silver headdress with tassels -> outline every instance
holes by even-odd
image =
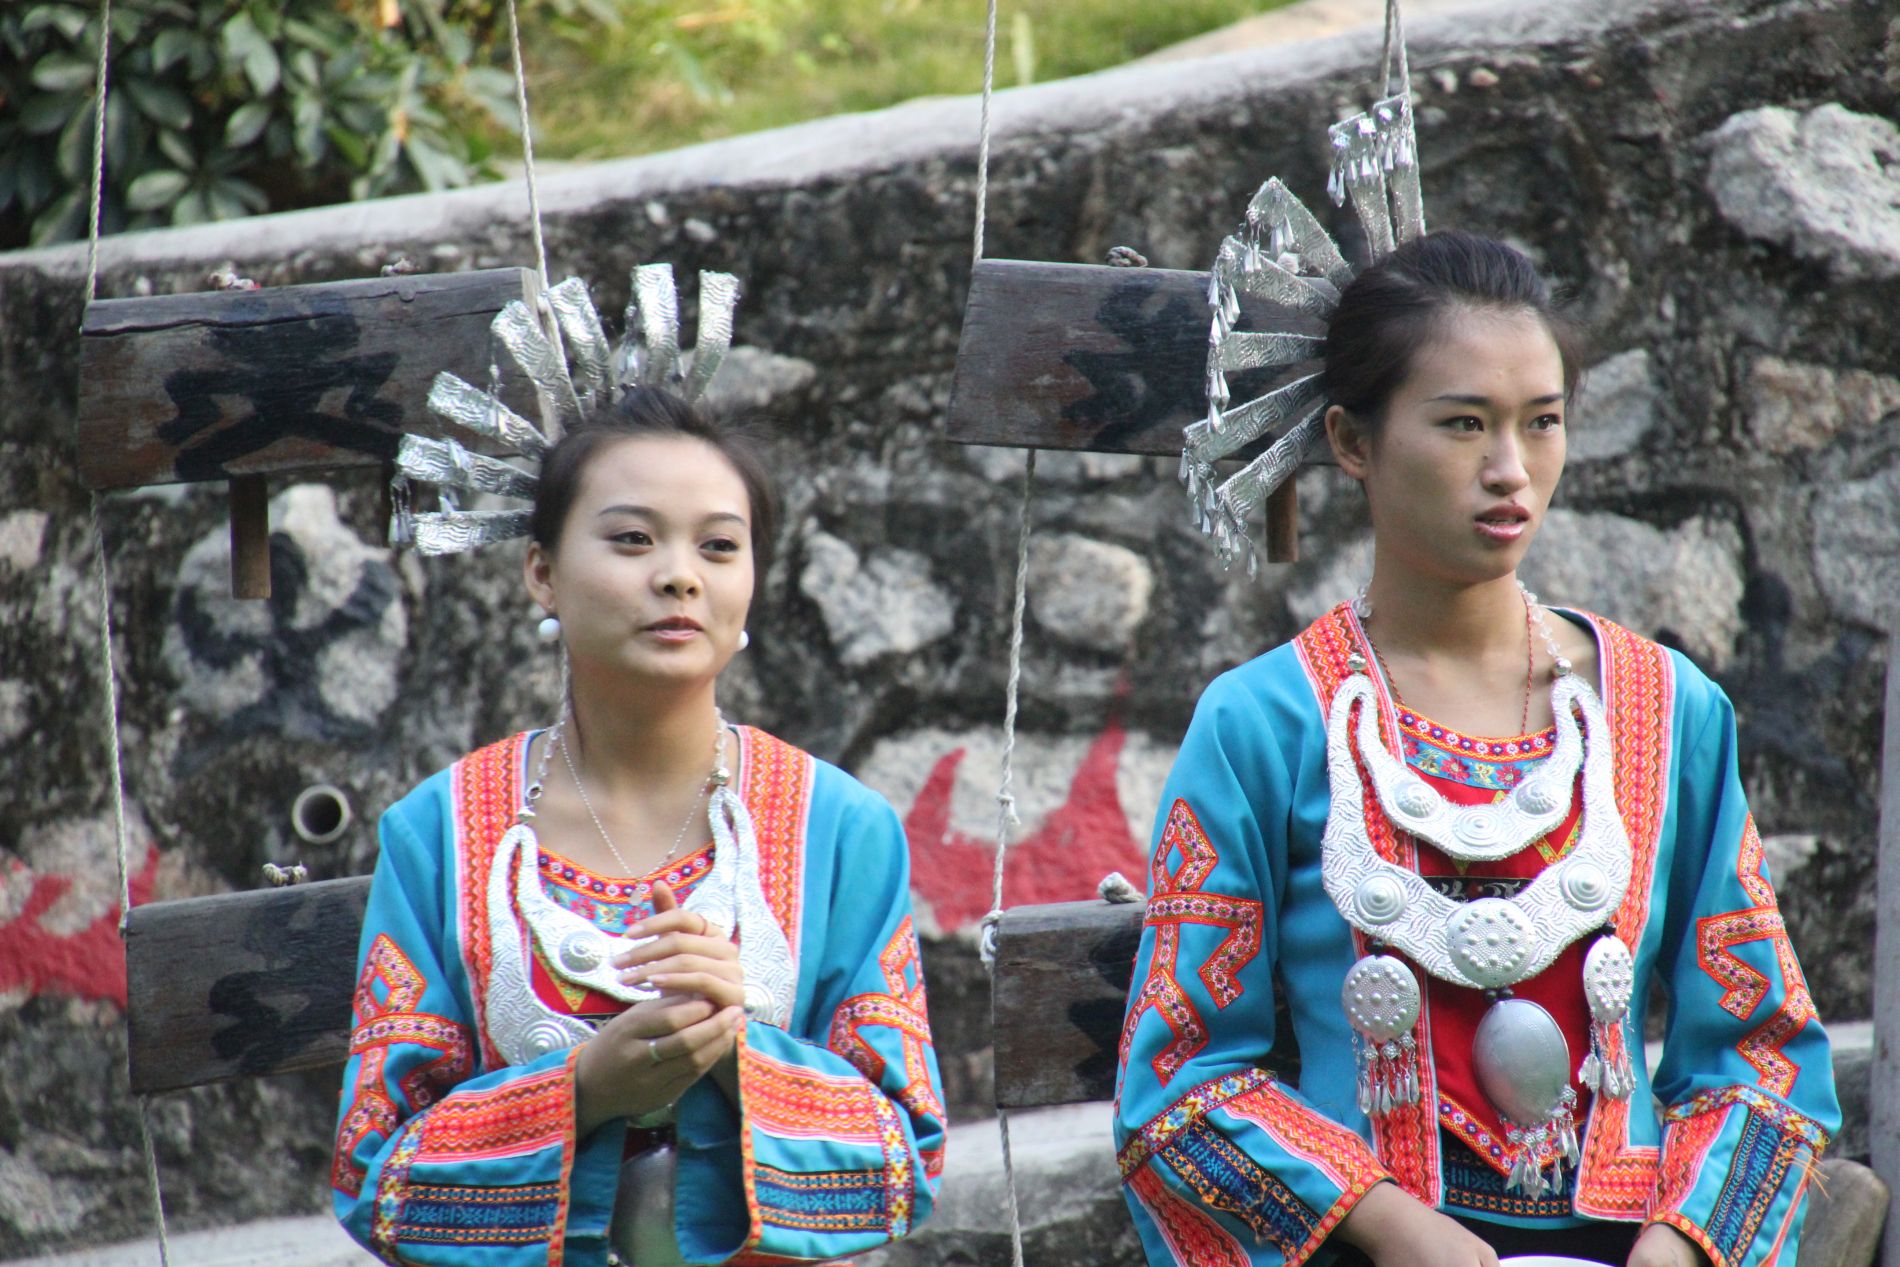
[[[731,344],[740,283],[728,273],[700,272],[698,339],[690,355],[681,351],[677,290],[670,263],[635,267],[625,335],[618,349],[611,348],[584,281],[572,277],[546,291],[546,324],[524,300],[511,301],[495,316],[490,333],[532,385],[540,420],[539,427],[502,403],[500,365],[490,364],[490,386],[485,391],[446,371],[436,375],[428,401],[430,409],[455,427],[511,450],[535,470],[471,451],[453,439],[404,434],[399,442],[391,541],[429,555],[456,553],[529,534],[529,509],[462,510],[456,502],[461,493],[488,493],[529,502],[534,497],[540,463],[559,438],[628,387],[667,387],[691,401],[708,387]],[[437,487],[442,509],[417,514],[408,507],[407,480]]]
[[[1208,418],[1186,428],[1181,472],[1199,529],[1212,537],[1223,568],[1245,556],[1250,575],[1258,571],[1258,552],[1248,524],[1274,490],[1294,475],[1307,452],[1322,441],[1326,401],[1320,362],[1325,339],[1313,329],[1331,317],[1342,291],[1356,273],[1314,214],[1276,177],[1262,185],[1249,204],[1243,226],[1223,241],[1211,274],[1209,301],[1213,311],[1207,372]],[[1331,128],[1332,162],[1328,190],[1337,206],[1350,199],[1374,261],[1425,231],[1410,97],[1403,90]],[[1269,385],[1260,395],[1235,404],[1227,375],[1244,371],[1269,371]],[[1278,310],[1265,329],[1239,330],[1243,294]],[[1270,436],[1270,445],[1238,472],[1223,480],[1215,465]]]

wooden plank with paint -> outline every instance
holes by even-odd
[[[132,908],[126,932],[129,1054],[132,1091],[145,1094],[231,1079],[340,1065],[348,1054],[357,947],[370,884],[367,876],[149,904]]]
[[[1890,632],[1883,720],[1883,744],[1877,837],[1877,882],[1875,940],[1872,965],[1874,1042],[1868,1102],[1870,1109],[1869,1137],[1872,1168],[1889,1190],[1890,1205],[1882,1239],[1884,1262],[1900,1265],[1900,625]]]
[[[960,443],[1179,457],[1184,427],[1207,416],[1208,273],[985,259],[973,270],[946,424],[948,439]],[[1246,295],[1237,329],[1273,328],[1321,335],[1324,324]],[[1266,371],[1230,373],[1229,380],[1236,400],[1270,385]]]
[[[1114,904],[1092,901],[1017,907],[1006,910],[997,931],[993,1008],[996,1101],[1001,1108],[1014,1109],[1112,1098],[1123,1018],[1146,908],[1144,903]],[[1297,1077],[1298,1055],[1290,1040],[1291,1024],[1282,999],[1277,1000],[1276,1031],[1284,1040],[1275,1044],[1270,1070],[1286,1078]]]
[[[533,300],[538,288],[531,269],[506,268],[465,273],[397,276],[287,287],[94,301],[87,307],[81,342],[76,454],[81,478],[92,489],[105,489],[384,464],[392,459],[400,432],[440,433],[426,402],[433,377],[444,369],[484,387],[497,352],[490,347],[489,324],[510,299]],[[531,409],[532,393],[511,381],[505,395],[518,410]]]

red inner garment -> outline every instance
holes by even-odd
[[[1549,755],[1554,739],[1554,727],[1537,734],[1493,740],[1463,735],[1401,707],[1401,732],[1407,763],[1447,800],[1459,804],[1494,803]],[[1419,971],[1429,993],[1433,1055],[1438,1084],[1440,1122],[1503,1174],[1509,1171],[1508,1149],[1499,1115],[1478,1087],[1471,1055],[1476,1030],[1489,1005],[1481,992],[1427,977]],[[1582,966],[1590,938],[1569,945],[1542,973],[1512,988],[1513,996],[1538,1003],[1553,1016],[1569,1044],[1571,1083],[1578,1095],[1577,1120],[1583,1122],[1591,1093],[1575,1081],[1576,1070],[1588,1050],[1589,1014],[1582,984]],[[1581,808],[1581,775],[1567,817],[1552,833],[1507,858],[1495,862],[1459,864],[1416,836],[1418,874],[1430,880],[1476,880],[1505,877],[1530,881],[1575,847]]]

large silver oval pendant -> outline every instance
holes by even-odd
[[[1570,1081],[1571,1065],[1568,1044],[1558,1024],[1546,1009],[1532,1001],[1509,997],[1491,1005],[1480,1022],[1473,1043],[1474,1066],[1481,1091],[1511,1124],[1526,1128],[1545,1123],[1560,1106]]]

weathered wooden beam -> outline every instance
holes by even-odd
[[[998,1106],[1007,1109],[1112,1098],[1121,1024],[1145,909],[1144,903],[1116,904],[1094,901],[1017,907],[1006,910],[998,928],[993,1001],[995,1087]]]
[[[269,599],[271,592],[271,580],[269,544],[268,481],[264,476],[246,476],[231,480],[228,487],[231,557],[232,595],[240,599]]]
[[[1872,969],[1874,1039],[1871,1066],[1869,1142],[1872,1168],[1889,1189],[1890,1201],[1883,1238],[1884,1262],[1900,1265],[1900,626],[1889,634],[1877,851],[1877,887],[1875,943]]]
[[[974,269],[964,319],[947,423],[948,438],[959,443],[1180,456],[1183,428],[1207,415],[1208,273],[986,259]],[[1255,329],[1268,322],[1275,328],[1323,334],[1323,325],[1245,295],[1239,329]],[[1270,381],[1262,371],[1230,374],[1236,400]]]
[[[1006,910],[998,928],[993,1001],[995,1095],[1000,1108],[1014,1109],[1112,1098],[1122,1024],[1146,903],[1115,904],[1093,901],[1016,907]],[[1276,1032],[1284,1037],[1274,1048],[1273,1072],[1296,1078],[1298,1056],[1292,1044],[1290,1018],[1281,999],[1277,1001]]]
[[[131,1089],[145,1095],[212,1082],[337,1066],[347,1057],[357,949],[370,880],[363,877],[149,904],[133,909],[127,931]],[[994,1001],[996,1094],[999,1105],[1011,1109],[1111,1098],[1121,1026],[1145,906],[1079,902],[1010,909],[999,928]],[[1290,1046],[1276,1049],[1275,1071],[1291,1078],[1298,1068]],[[1291,1029],[1283,1008],[1276,1024],[1284,1035]]]
[[[1269,563],[1293,563],[1299,560],[1297,482],[1290,479],[1268,496],[1265,508],[1267,557]]]
[[[392,460],[401,431],[440,432],[425,402],[436,372],[447,370],[481,386],[496,355],[488,337],[491,319],[510,299],[532,300],[537,290],[532,270],[509,268],[466,273],[398,276],[265,289],[95,301],[87,306],[81,342],[77,457],[81,478],[90,488],[105,489],[381,464]],[[525,391],[514,406],[533,408]]]
[[[127,931],[129,1059],[132,1091],[143,1094],[231,1079],[340,1065],[347,1056],[357,949],[370,881],[362,877],[142,905],[131,910]]]

